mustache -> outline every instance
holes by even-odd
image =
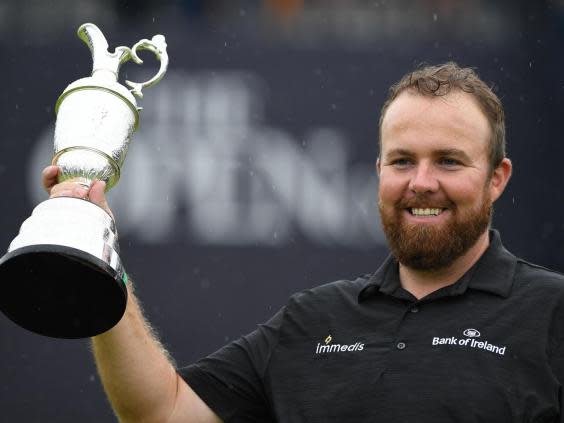
[[[435,199],[431,198],[427,195],[418,195],[414,197],[407,199],[403,198],[397,201],[395,205],[398,208],[441,208],[445,209],[448,208],[450,209],[455,208],[455,204],[451,201],[447,199]]]

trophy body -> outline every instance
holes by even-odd
[[[7,254],[0,259],[0,280],[4,289],[0,298],[0,309],[13,321],[23,327],[39,334],[61,338],[81,338],[97,335],[113,327],[122,318],[127,302],[126,275],[119,254],[118,239],[114,221],[104,210],[89,201],[75,198],[59,197],[41,202],[20,228],[20,232],[9,246]],[[142,97],[141,89],[159,81],[166,71],[168,59],[164,37],[158,34],[151,40],[141,40],[131,48],[117,47],[114,53],[107,52],[107,42],[99,29],[91,24],[83,24],[77,33],[90,48],[94,63],[92,76],[78,80],[69,85],[58,99],[56,106],[57,119],[55,131],[53,163],[60,168],[59,182],[70,181],[89,186],[95,180],[106,181],[106,191],[117,183],[132,134],[138,128],[139,110],[134,95]],[[127,82],[132,91],[117,82],[119,66],[129,59],[142,63],[137,54],[138,48],[152,51],[161,62],[159,72],[150,80],[143,83]]]

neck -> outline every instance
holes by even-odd
[[[453,284],[465,274],[479,259],[489,246],[489,234],[486,230],[471,248],[463,255],[457,259],[449,267],[435,271],[416,270],[399,264],[399,276],[402,287],[413,295],[418,299],[420,299],[441,288]]]

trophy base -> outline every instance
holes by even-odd
[[[41,244],[19,248],[8,253],[0,260],[0,279],[2,286],[0,297],[0,309],[7,317],[20,326],[33,332],[50,337],[72,339],[91,337],[105,332],[118,323],[125,311],[127,300],[127,290],[125,284],[125,273],[122,279],[120,274],[104,261],[86,252],[67,246]]]

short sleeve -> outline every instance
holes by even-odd
[[[549,363],[553,373],[559,383],[560,387],[559,395],[560,415],[559,423],[564,423],[564,297],[563,297],[553,319],[549,349]]]
[[[208,406],[226,423],[245,422],[265,422],[274,421],[271,409],[269,395],[264,383],[264,374],[272,353],[278,342],[278,337],[284,314],[284,307],[266,323],[259,325],[255,331],[234,341],[212,354],[189,366],[178,369],[178,373]]]

